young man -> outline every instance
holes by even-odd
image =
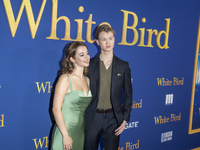
[[[113,54],[113,50],[115,41],[115,36],[114,38],[115,31],[108,25],[105,24],[98,27],[95,34],[97,43],[101,49],[101,53],[97,56],[91,59],[89,67],[89,72],[88,76],[90,79],[90,87],[93,97],[86,111],[85,141],[85,150],[97,150],[99,143],[101,134],[102,136],[103,142],[105,150],[118,150],[119,142],[119,137],[125,128],[126,122],[129,121],[131,111],[132,107],[132,94],[131,73],[128,62],[122,60],[117,57]],[[123,98],[123,107],[122,104],[122,96]]]

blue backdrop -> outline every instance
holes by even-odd
[[[130,150],[134,149],[149,150],[179,150],[200,149],[200,105],[198,93],[198,85],[195,89],[199,44],[198,27],[199,25],[200,1],[194,0],[184,0],[180,1],[170,0],[165,1],[157,0],[152,1],[146,0],[132,0],[114,1],[103,0],[99,1],[89,0],[85,1],[81,0],[2,0],[0,3],[0,149],[5,150],[17,149],[24,150],[46,149],[50,148],[50,137],[53,120],[51,118],[51,111],[53,95],[53,88],[56,82],[57,73],[60,68],[60,61],[62,57],[64,48],[69,42],[78,40],[84,42],[88,47],[91,58],[99,52],[98,46],[94,43],[94,30],[100,23],[105,22],[109,23],[116,31],[116,41],[114,51],[115,55],[129,62],[132,74],[133,98],[133,104],[130,121],[127,124],[126,129],[121,136],[119,150]],[[104,149],[100,145],[99,149]]]

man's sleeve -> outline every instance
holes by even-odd
[[[123,102],[124,118],[125,121],[129,121],[130,117],[130,115],[132,108],[132,91],[133,93],[132,89],[131,76],[131,71],[129,65],[129,63],[127,63],[125,71],[124,80],[124,89]]]

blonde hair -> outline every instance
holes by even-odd
[[[102,24],[100,24],[97,28],[95,34],[96,39],[99,39],[99,34],[104,31],[108,33],[108,32],[112,32],[114,36],[116,34],[113,28],[107,23],[106,24],[104,23]]]

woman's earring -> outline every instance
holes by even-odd
[[[74,61],[73,64],[74,68],[76,65],[76,63]]]

